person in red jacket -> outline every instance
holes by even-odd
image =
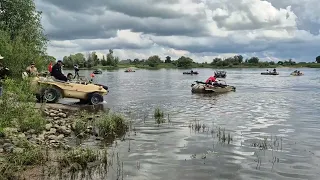
[[[211,84],[212,85],[215,81],[216,83],[216,75],[212,76],[211,76],[207,79],[205,83],[207,84]]]
[[[51,74],[52,70],[52,65],[53,67],[51,60],[48,66],[48,70]]]

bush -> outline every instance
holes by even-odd
[[[38,109],[35,109],[35,98],[30,89],[31,88],[30,81],[23,81],[8,79],[4,80],[4,90],[3,94],[0,98],[0,129],[7,127],[14,127],[18,128],[23,132],[28,130],[33,129],[37,132],[41,132],[44,128],[45,124],[45,120],[42,116]]]

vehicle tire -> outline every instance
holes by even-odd
[[[88,95],[88,100],[89,104],[94,105],[96,105],[102,102],[103,102],[103,96],[98,93],[93,93]]]
[[[59,90],[56,88],[48,88],[44,89],[44,90],[42,94],[43,101],[50,103],[54,103],[58,102],[61,97],[61,93],[60,90]]]

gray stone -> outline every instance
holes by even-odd
[[[58,116],[62,118],[66,118],[68,116],[66,114],[61,112],[61,113],[58,114]]]
[[[55,128],[51,128],[49,132],[49,134],[55,134],[57,130]]]
[[[14,146],[13,144],[9,143],[5,143],[3,146],[4,152],[10,153],[13,152]]]
[[[51,117],[55,117],[57,115],[54,113],[50,113],[49,116]]]
[[[25,138],[27,136],[23,133],[22,133],[18,135],[18,138]]]
[[[57,140],[62,140],[64,138],[64,134],[60,134],[57,138]]]
[[[55,120],[57,120],[61,118],[57,116],[52,118]]]
[[[51,135],[47,137],[49,138],[47,139],[53,140],[57,140],[59,138],[55,135]]]
[[[53,124],[49,123],[45,125],[45,129],[48,131],[50,131],[51,127],[52,129],[52,125]]]
[[[4,149],[2,148],[0,148],[0,153],[3,153],[4,151]]]

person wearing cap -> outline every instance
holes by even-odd
[[[38,74],[37,68],[35,67],[35,63],[33,62],[32,61],[31,65],[26,68],[26,72],[27,72],[29,76],[37,76]]]
[[[51,76],[52,76],[56,79],[58,80],[65,81],[65,82],[69,80],[68,79],[62,72],[62,69],[61,68],[63,64],[61,60],[58,60],[56,64],[52,67]]]

